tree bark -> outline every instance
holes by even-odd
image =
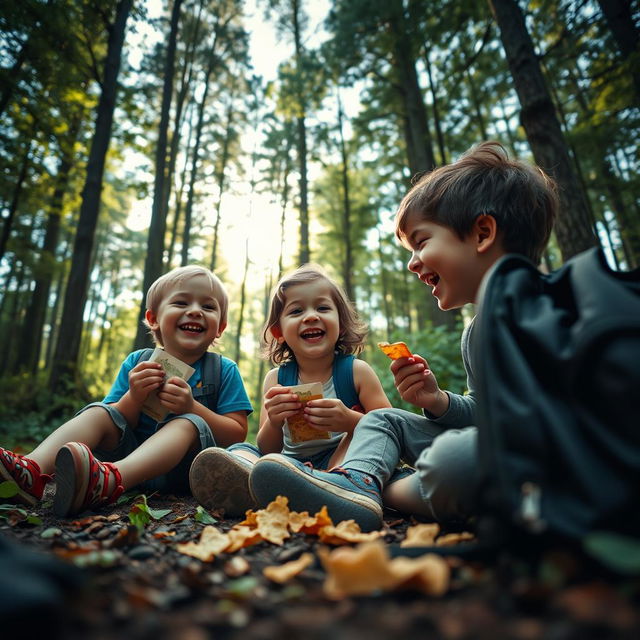
[[[489,0],[499,28],[507,59],[521,107],[521,120],[536,163],[557,181],[559,186],[560,208],[555,227],[556,237],[564,261],[596,244],[596,239],[589,215],[586,198],[576,175],[560,126],[556,112],[520,8],[515,0]]]
[[[174,0],[171,18],[170,32],[165,62],[160,124],[156,148],[155,163],[154,193],[145,262],[143,285],[143,299],[139,310],[135,343],[136,348],[152,345],[151,340],[143,322],[146,309],[144,295],[152,283],[163,273],[163,258],[166,228],[166,209],[164,205],[165,198],[166,180],[168,127],[174,78],[175,56],[178,29],[182,0]]]
[[[62,390],[65,379],[74,378],[76,373],[89,275],[89,269],[99,211],[106,154],[109,146],[117,91],[117,85],[127,20],[134,0],[120,0],[117,5],[114,23],[110,25],[103,83],[98,105],[95,131],[91,145],[77,231],[75,238],[70,275],[66,291],[60,330],[56,344],[50,380],[51,390]]]

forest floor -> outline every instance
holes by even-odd
[[[227,531],[240,521],[224,519],[223,514],[202,512],[192,498],[150,496],[146,520],[132,524],[131,513],[140,518],[147,509],[135,500],[67,521],[54,517],[49,499],[31,511],[0,506],[0,611],[3,633],[15,630],[22,637],[109,639],[198,640],[208,638],[339,640],[409,638],[551,640],[628,639],[640,637],[640,583],[636,580],[619,580],[585,567],[573,555],[558,551],[545,553],[536,563],[524,563],[504,552],[484,561],[446,557],[452,574],[442,595],[427,595],[417,586],[401,590],[381,588],[366,596],[330,594],[326,587],[327,572],[318,555],[325,547],[315,535],[294,533],[280,545],[262,541],[232,553],[222,552],[208,563],[179,551],[179,543],[196,542],[212,516],[218,530]],[[264,576],[263,568],[293,561],[308,551],[314,556],[309,566],[281,585]],[[387,549],[397,549],[413,522],[390,515],[386,520],[383,539]],[[366,573],[372,567],[366,564],[350,571]],[[417,559],[403,559],[408,567]]]

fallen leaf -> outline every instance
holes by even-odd
[[[440,526],[436,523],[431,523],[427,524],[419,524],[414,526],[410,526],[407,530],[405,540],[401,541],[400,547],[413,547],[430,546],[434,544],[436,538],[440,531]]]
[[[314,562],[314,556],[310,553],[304,553],[297,559],[278,566],[268,566],[263,569],[263,575],[269,579],[279,584],[284,584],[300,573]]]
[[[237,524],[227,534],[230,542],[226,551],[232,553],[242,548],[250,546],[263,540],[261,534],[255,529]]]
[[[291,537],[288,529],[289,517],[288,499],[283,496],[278,496],[275,500],[268,505],[266,509],[259,510],[256,514],[257,531],[259,532],[263,539],[278,545],[282,545],[285,539]]]
[[[320,541],[326,544],[339,545],[363,542],[375,540],[383,536],[385,532],[379,531],[375,531],[368,533],[363,533],[357,523],[353,520],[340,521],[337,526],[328,525],[319,530],[318,535]]]
[[[389,558],[388,550],[382,541],[376,540],[353,547],[344,547],[331,551],[325,548],[319,549],[319,556],[327,574],[324,586],[324,592],[329,598],[338,599],[351,595],[367,595],[379,590],[386,591],[397,589],[415,589],[429,595],[441,595],[448,590],[450,575],[450,569],[445,560],[434,554],[427,554],[418,558]]]
[[[216,555],[224,551],[229,545],[229,536],[219,530],[215,527],[209,525],[204,527],[199,542],[190,542],[178,544],[176,548],[179,552],[196,558],[206,562],[210,562],[214,560]]]

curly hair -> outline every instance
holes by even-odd
[[[308,263],[283,276],[274,288],[272,293],[269,313],[262,332],[262,355],[274,365],[278,365],[284,362],[295,359],[294,353],[286,342],[279,343],[271,330],[279,328],[281,314],[286,304],[286,292],[289,287],[311,283],[320,280],[326,282],[338,311],[340,335],[335,347],[336,351],[346,354],[359,354],[364,348],[367,331],[367,326],[359,317],[354,306],[347,296],[343,288],[331,278],[321,266],[312,263]]]

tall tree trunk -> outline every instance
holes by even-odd
[[[66,291],[60,331],[56,345],[50,383],[52,390],[61,390],[66,379],[75,377],[81,337],[84,306],[86,300],[91,256],[99,211],[105,160],[110,141],[113,117],[117,92],[117,84],[127,20],[134,0],[120,0],[117,5],[114,23],[110,26],[104,76],[97,112],[95,131],[90,150],[85,184],[83,189],[79,220],[74,245],[71,269]]]
[[[448,163],[448,157],[446,151],[446,147],[442,130],[438,96],[437,95],[437,89],[433,80],[432,71],[429,55],[429,50],[425,42],[424,49],[424,57],[428,80],[429,80],[429,88],[432,98],[434,122],[441,164],[444,165]]]
[[[146,309],[144,293],[157,278],[162,274],[166,226],[165,192],[167,181],[166,171],[167,165],[167,145],[170,110],[174,78],[175,55],[177,36],[182,0],[174,0],[171,18],[170,32],[165,63],[160,123],[155,156],[155,174],[152,213],[149,229],[143,281],[143,298],[139,310],[135,343],[136,348],[151,346],[151,340],[143,322]]]
[[[230,152],[229,152],[232,134],[232,124],[234,115],[233,106],[233,96],[231,96],[227,110],[225,130],[225,135],[221,155],[218,166],[217,177],[218,190],[219,194],[216,206],[216,215],[213,232],[213,243],[210,264],[211,271],[215,272],[217,264],[217,256],[221,215],[221,209],[222,199],[225,187],[226,168],[229,160]]]
[[[16,214],[21,193],[25,183],[30,163],[31,141],[25,152],[20,168],[17,181],[13,190],[11,202],[7,216],[4,220],[2,232],[0,239],[0,260],[4,257],[14,220]]]
[[[306,114],[306,100],[302,86],[303,47],[299,20],[300,0],[292,0],[292,12],[298,89],[297,93],[299,114],[297,118],[297,143],[298,159],[300,175],[299,179],[300,191],[300,207],[299,211],[300,221],[300,234],[299,263],[303,264],[309,262],[311,258],[309,234],[308,176],[307,163]]]
[[[344,138],[343,125],[343,113],[339,90],[337,98],[338,106],[338,128],[342,161],[341,171],[342,175],[343,197],[343,205],[342,214],[343,220],[344,256],[342,268],[342,274],[345,290],[350,300],[355,300],[352,280],[353,262],[353,253],[351,233],[351,209],[349,187],[349,160]]]
[[[250,262],[249,255],[249,242],[248,237],[245,240],[245,256],[240,295],[240,301],[235,339],[234,359],[236,363],[239,363],[242,355],[241,348],[241,339],[243,330],[246,301],[246,292],[249,266]]]
[[[499,27],[507,59],[521,107],[521,120],[536,162],[542,169],[555,178],[559,185],[560,209],[555,228],[556,236],[564,261],[577,254],[596,245],[596,239],[589,215],[586,198],[576,175],[560,126],[556,112],[520,8],[515,0],[489,0]]]
[[[35,269],[35,288],[23,323],[19,341],[18,354],[18,362],[21,370],[35,374],[38,367],[46,312],[51,286],[56,270],[56,250],[58,246],[64,196],[68,188],[70,171],[73,165],[73,147],[76,141],[80,126],[80,119],[77,115],[70,128],[68,138],[62,145],[63,149],[58,170],[46,225],[44,242]]]
[[[435,163],[430,132],[428,127],[426,111],[422,90],[419,84],[416,70],[415,57],[412,51],[411,40],[407,36],[408,26],[403,7],[403,2],[391,2],[390,7],[390,29],[393,40],[393,63],[400,85],[400,94],[404,103],[405,133],[409,166],[412,175],[430,170],[435,167]]]
[[[636,94],[636,103],[640,103],[640,31],[637,27],[631,12],[631,0],[597,0],[624,60],[629,63],[629,71],[631,72]]]

